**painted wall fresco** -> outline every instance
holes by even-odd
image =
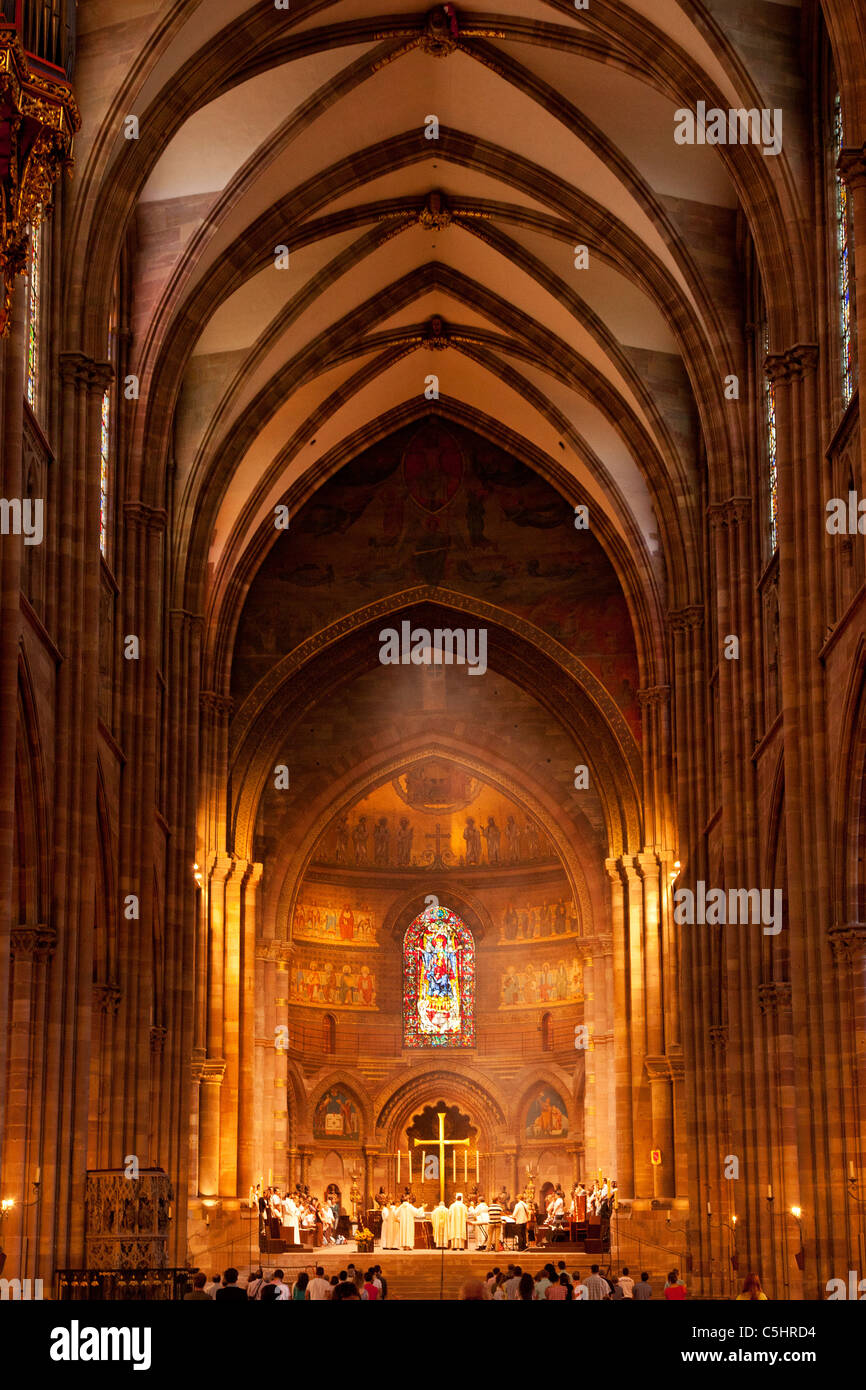
[[[605,685],[640,737],[640,719],[636,701],[638,672],[629,615],[612,566],[591,531],[576,531],[572,507],[545,481],[504,451],[457,425],[433,418],[412,424],[369,449],[322,486],[273,547],[251,588],[239,626],[233,673],[232,697],[241,700],[280,657],[343,614],[349,592],[356,607],[417,584],[437,585],[480,597],[531,621],[580,658]]]
[[[327,960],[315,957],[293,966],[289,973],[290,985],[290,1000],[296,1004],[342,1009],[377,1010],[377,976],[375,967],[366,961],[337,955]]]
[[[346,1091],[340,1087],[331,1087],[320,1099],[315,1109],[313,1121],[313,1132],[315,1138],[331,1138],[358,1139],[360,1135],[360,1114],[354,1098]]]
[[[550,941],[565,936],[577,934],[579,925],[576,906],[572,900],[561,897],[555,900],[542,900],[529,903],[521,901],[509,901],[504,912],[499,913],[499,944],[520,941]]]
[[[377,932],[372,909],[366,905],[359,905],[336,894],[330,902],[323,903],[298,901],[295,906],[293,917],[292,935],[295,940],[315,942],[335,946],[348,942],[355,946],[377,946]]]
[[[581,960],[576,956],[519,962],[511,964],[502,972],[500,979],[500,1009],[507,1009],[537,1006],[547,1007],[578,1002],[583,999],[583,981]]]
[[[532,1139],[562,1138],[567,1136],[568,1132],[567,1108],[560,1094],[548,1086],[541,1086],[528,1107],[525,1124],[525,1137]]]

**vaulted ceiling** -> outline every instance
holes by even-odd
[[[498,0],[494,9],[431,11],[425,0],[406,0],[386,14],[375,0],[293,0],[289,10],[237,0],[166,4],[118,0],[110,6],[87,0],[81,6],[78,77],[85,117],[71,212],[78,253],[86,245],[89,276],[69,301],[68,318],[84,349],[102,357],[110,286],[122,241],[134,230],[131,367],[142,379],[128,468],[132,495],[163,506],[167,469],[174,466],[172,537],[175,602],[208,615],[214,680],[228,678],[215,653],[236,620],[253,574],[274,539],[273,505],[284,500],[295,511],[324,478],[379,437],[432,408],[424,388],[437,376],[440,412],[500,442],[548,478],[571,503],[586,502],[631,606],[645,680],[658,679],[665,608],[696,601],[704,503],[736,492],[745,424],[723,401],[724,376],[743,369],[742,314],[734,256],[743,218],[757,246],[775,334],[802,341],[810,327],[790,285],[803,259],[798,192],[807,134],[797,115],[799,7],[785,3],[757,3],[725,27],[725,7],[693,0],[593,0],[585,11],[566,0]],[[776,108],[785,102],[785,151],[774,159],[751,147],[681,146],[673,141],[676,109],[697,103]],[[139,140],[124,139],[124,118],[138,116]],[[278,247],[288,247],[288,268],[277,267]]]

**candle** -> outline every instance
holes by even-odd
[[[41,1180],[41,1167],[37,1167],[35,1181],[36,1185],[39,1185]],[[851,1168],[853,1169],[853,1164],[850,1164]]]
[[[707,1203],[707,1214],[711,1216],[711,1205],[709,1201]]]
[[[422,1184],[426,1177],[426,1151],[422,1150],[422,1170],[420,1182],[421,1180]]]
[[[457,1177],[456,1170],[456,1149],[452,1147],[453,1171],[453,1180],[456,1184]]]
[[[855,1179],[855,1166],[853,1160],[850,1160],[848,1166],[849,1179],[852,1181]],[[38,1180],[38,1172],[37,1174],[37,1182]]]
[[[411,1148],[408,1152],[409,1178],[409,1183],[411,1186],[413,1180],[412,1171],[412,1153]]]
[[[464,1186],[467,1182],[468,1176],[468,1146],[463,1149],[464,1155]]]
[[[771,1201],[773,1197],[772,1186],[768,1184],[767,1189],[767,1199]]]
[[[268,1185],[269,1187],[273,1185],[272,1172],[272,1168],[269,1168],[269,1172]]]
[[[401,1178],[401,1151],[397,1150],[397,1181],[399,1185]]]
[[[476,1148],[476,1183],[480,1182],[479,1159],[479,1152]]]

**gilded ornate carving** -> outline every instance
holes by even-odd
[[[33,72],[15,31],[3,30],[0,34],[0,143],[4,152],[0,159],[0,268],[3,280],[3,292],[0,304],[0,336],[8,335],[15,278],[26,269],[30,232],[49,211],[54,184],[62,171],[72,169],[72,140],[82,121],[70,86]]]

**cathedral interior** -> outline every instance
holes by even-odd
[[[859,421],[858,365],[866,299],[866,11],[862,0],[493,0],[490,8],[367,0],[78,0],[0,0],[0,446],[0,1189],[5,1276],[54,1281],[58,1269],[217,1266],[245,1235],[257,1186],[396,1192],[440,1108],[472,1158],[447,1158],[446,1194],[615,1179],[621,1239],[680,1253],[693,1290],[728,1297],[733,1268],[756,1270],[779,1298],[822,1300],[828,1279],[866,1268],[866,504],[866,442]],[[412,945],[418,921],[442,921],[443,967]],[[435,1034],[420,1005],[452,980],[451,1015]]]

